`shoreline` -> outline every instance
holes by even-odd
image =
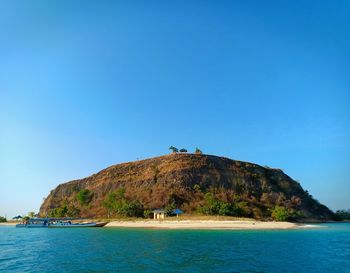
[[[171,221],[163,220],[159,221],[151,220],[146,221],[113,221],[108,223],[105,227],[108,228],[112,227],[135,228],[165,229],[211,229],[234,230],[270,230],[277,229],[281,230],[292,229],[298,229],[311,228],[318,227],[315,225],[294,223],[288,222],[265,222],[254,220],[187,220]]]
[[[260,221],[252,219],[238,220],[202,220],[196,219],[187,220],[181,219],[183,220],[115,220],[107,223],[103,228],[134,228],[157,229],[173,229],[196,230],[283,230],[300,229],[321,228],[315,223],[298,223],[286,222],[264,221]],[[18,222],[5,222],[0,224],[0,226],[15,226]]]
[[[0,222],[0,226],[14,226],[19,223],[21,222],[16,223],[14,222],[2,222],[1,224]]]

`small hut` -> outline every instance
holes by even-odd
[[[165,218],[165,214],[166,214],[165,210],[159,209],[155,209],[157,210],[153,210],[154,216],[154,220],[161,220]]]

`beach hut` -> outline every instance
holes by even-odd
[[[166,214],[165,210],[159,209],[157,209],[153,211],[154,215],[154,220],[161,220],[165,218],[165,212]]]

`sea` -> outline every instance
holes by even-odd
[[[335,224],[322,224],[315,227],[295,230],[176,230],[121,228],[79,228],[75,229],[17,228],[10,226],[0,226],[0,272],[136,272],[290,272],[350,272],[350,223],[337,223]]]

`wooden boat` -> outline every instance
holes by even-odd
[[[92,227],[102,227],[106,225],[108,223],[106,222],[102,222],[98,223],[98,222],[78,223],[71,223],[71,221],[61,221],[57,222],[49,223],[48,227],[51,228],[73,228]]]
[[[17,228],[47,228],[49,224],[49,221],[45,218],[32,218],[22,223],[16,225]]]
[[[59,218],[32,218],[22,223],[16,225],[17,228],[72,228],[93,227],[101,227],[105,226],[108,222],[94,222],[76,223],[72,223],[71,219],[72,220],[80,220],[82,219],[67,218],[63,219]]]

